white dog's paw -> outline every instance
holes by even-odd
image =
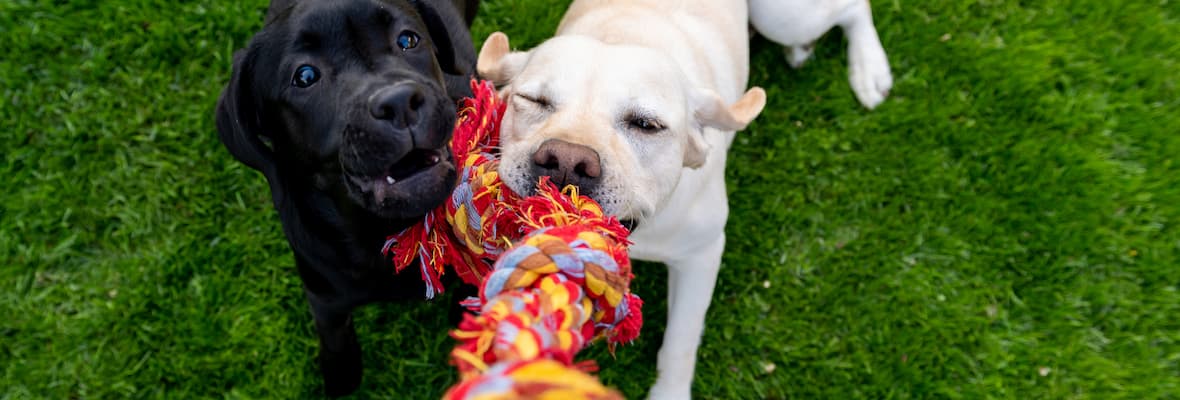
[[[784,46],[784,52],[787,59],[788,63],[792,68],[797,69],[801,68],[804,64],[812,55],[814,50],[815,42],[811,42],[803,45],[789,46]]]
[[[869,109],[873,109],[883,101],[888,96],[893,84],[893,80],[888,60],[884,51],[879,42],[873,41],[876,43],[855,45],[850,44],[849,51],[849,73],[850,83],[856,96],[862,105]]]
[[[687,385],[683,382],[674,382],[664,379],[657,379],[657,381],[650,391],[648,397],[649,400],[687,400],[691,399],[691,385]]]

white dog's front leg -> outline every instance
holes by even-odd
[[[814,50],[815,42],[811,42],[803,45],[785,46],[784,51],[789,64],[793,68],[797,69],[801,68],[804,64],[812,55]]]
[[[662,346],[658,354],[658,378],[648,397],[659,400],[690,399],[697,351],[703,334],[705,316],[711,301],[726,240],[723,234],[717,241],[702,248],[693,254],[686,254],[682,260],[668,261],[669,295],[668,318]]]
[[[849,76],[851,85],[859,101],[867,108],[872,109],[881,103],[888,95],[893,83],[889,63],[872,19],[869,0],[861,0],[847,10],[840,23],[848,39]]]

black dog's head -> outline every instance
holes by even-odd
[[[275,1],[270,8],[264,28],[254,36],[248,47],[235,54],[233,76],[218,104],[217,123],[222,141],[236,158],[267,176],[277,205],[292,185],[337,195],[378,217],[393,219],[420,217],[445,200],[455,183],[457,175],[448,144],[455,119],[455,100],[470,94],[467,84],[474,53],[461,14],[440,11],[437,7],[453,7],[449,2],[418,0],[351,0],[347,1]]]

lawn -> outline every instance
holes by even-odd
[[[897,82],[890,98],[874,112],[860,108],[847,84],[843,36],[837,30],[820,40],[815,58],[800,70],[789,70],[778,47],[759,38],[752,40],[751,83],[769,91],[767,110],[734,142],[728,174],[732,208],[728,248],[700,354],[694,393],[704,399],[854,398],[1179,399],[1180,389],[1180,3],[1173,0],[913,1],[877,0],[873,12]],[[321,395],[311,318],[262,176],[233,160],[216,139],[212,108],[229,75],[231,54],[260,27],[266,1],[55,1],[7,0],[0,2],[0,328],[0,398],[307,398]],[[367,375],[357,398],[436,399],[453,381],[445,297],[430,303],[374,305],[357,313]],[[644,335],[611,358],[600,345],[586,354],[601,365],[601,378],[632,398],[642,398],[651,382],[665,315],[664,266],[641,263],[634,290],[649,300]],[[496,29],[509,33],[516,46],[531,47],[551,34],[568,0],[485,0],[473,31],[477,43]]]

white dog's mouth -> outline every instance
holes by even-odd
[[[589,187],[574,184],[578,189],[579,194],[593,199],[602,209],[604,214],[615,217],[635,227],[651,213],[650,207],[643,207],[647,202],[643,200],[642,190],[625,182],[623,177],[618,174],[617,167],[604,158],[601,165],[601,182],[597,182]],[[545,173],[544,168],[537,168],[532,152],[525,150],[522,157],[517,145],[509,144],[504,147],[499,171],[501,177],[507,186],[517,193],[524,196],[537,194],[537,185],[543,176],[550,176],[550,181],[560,185],[561,180]],[[532,146],[520,146],[529,150]]]
[[[635,231],[639,226],[638,220],[632,219],[621,219],[619,222],[626,228],[630,231]]]

